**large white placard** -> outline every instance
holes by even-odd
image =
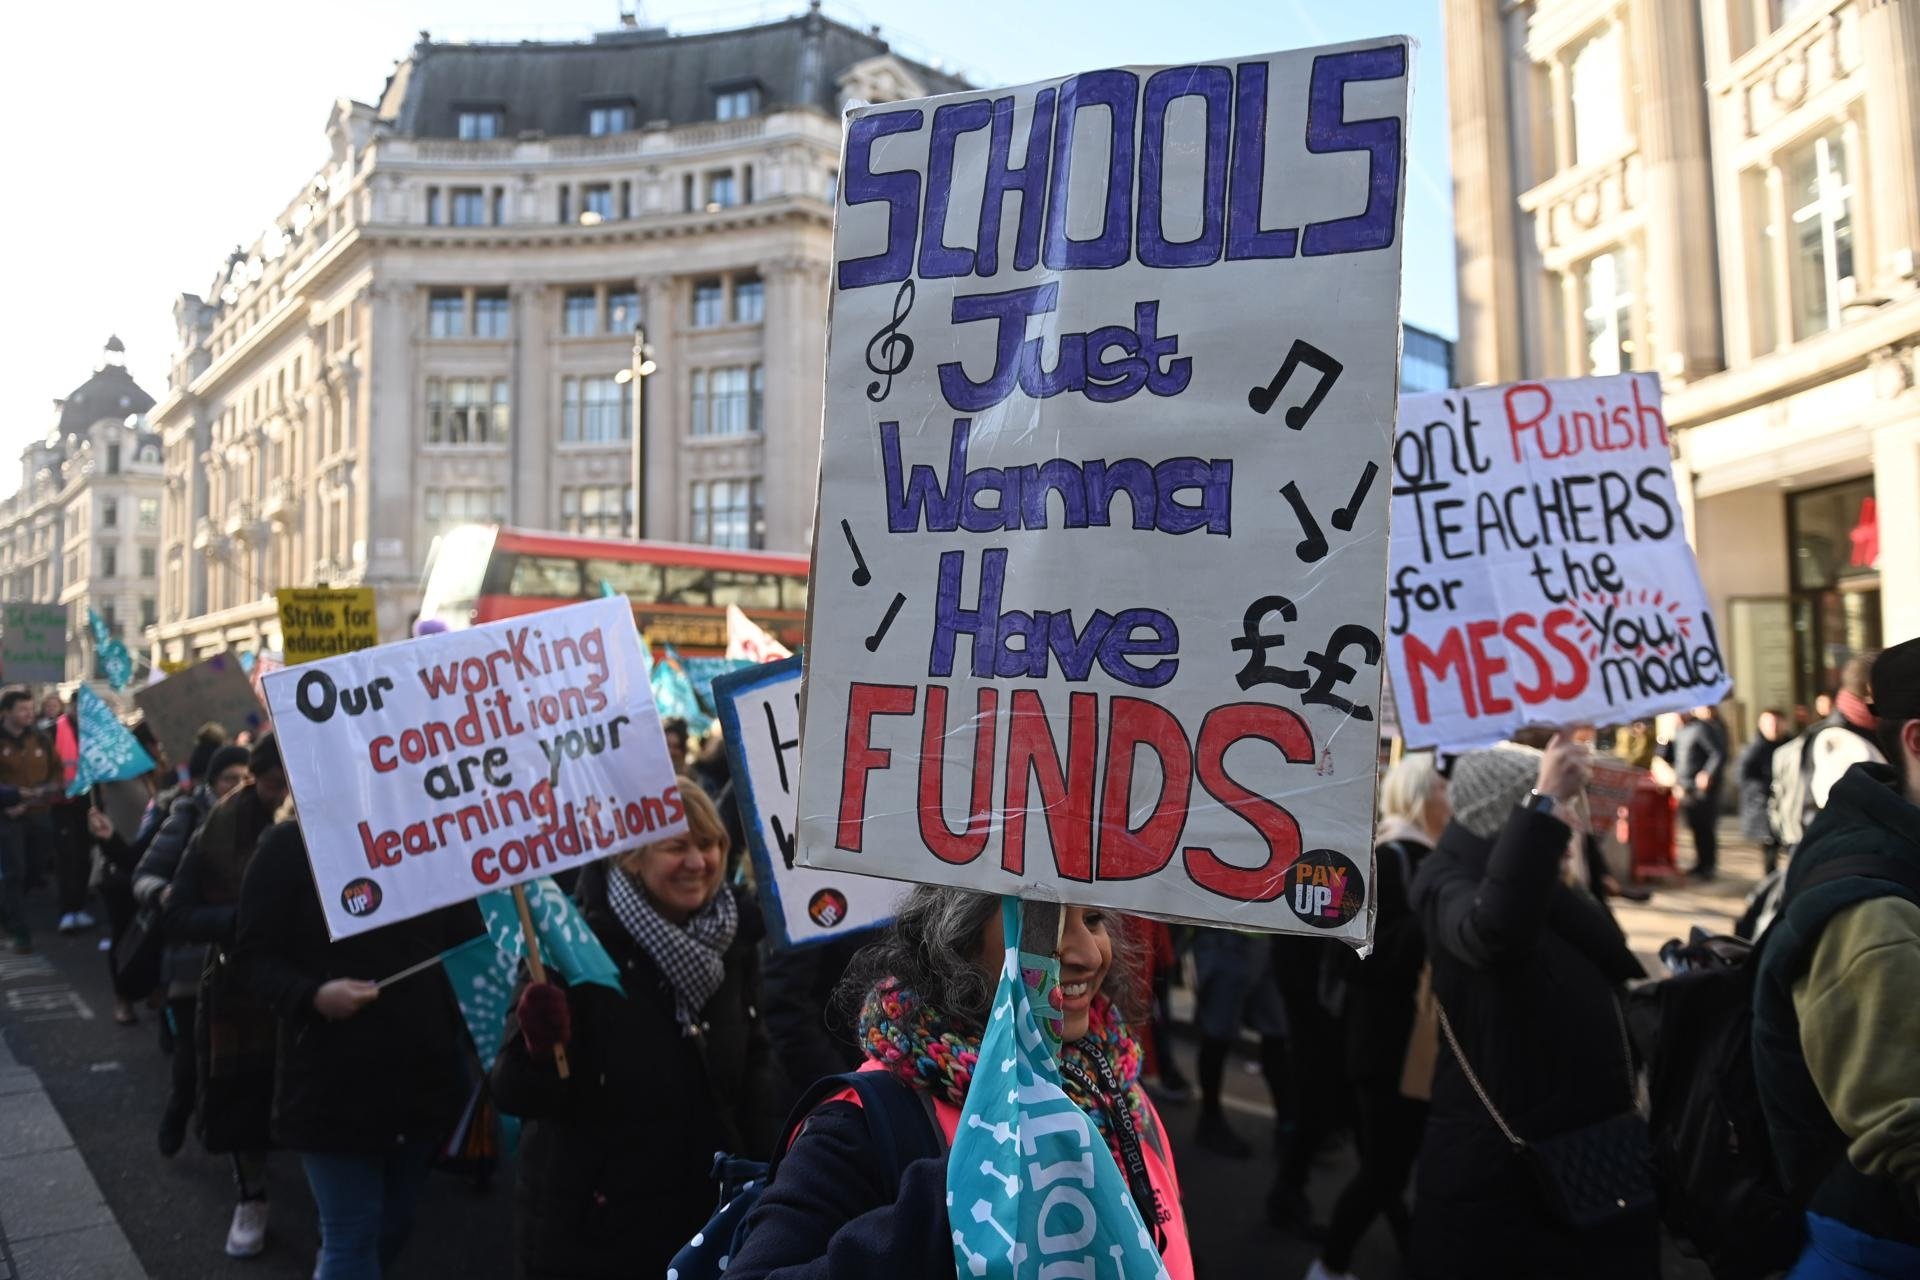
[[[263,681],[331,936],[341,938],[685,831],[684,811],[650,690],[648,665],[626,600],[611,597],[320,660],[268,674]]]
[[[1390,39],[1195,65],[1104,70],[1015,88],[862,108],[849,115],[839,194],[801,774],[800,861],[809,865],[1267,929],[1365,938],[1386,554],[1387,478],[1394,408],[1409,42]]]
[[[763,915],[778,946],[797,946],[855,935],[890,919],[905,888],[896,881],[797,866],[801,658],[791,657],[715,677],[712,688],[731,766],[735,800],[743,820]]]
[[[1404,396],[1394,454],[1392,560],[1387,643],[1403,735],[1410,746],[1458,749],[1494,743],[1524,724],[1620,724],[1652,714],[1720,701],[1731,687],[1715,625],[1687,537],[1673,481],[1670,443],[1655,375],[1629,375],[1520,383]]]

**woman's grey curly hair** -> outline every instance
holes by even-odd
[[[977,1033],[986,1027],[998,975],[983,971],[978,962],[982,934],[1001,904],[997,895],[959,888],[920,885],[902,900],[891,925],[878,939],[855,955],[835,992],[835,1001],[856,1020],[869,992],[884,979],[894,978],[961,1028]],[[1137,1014],[1140,941],[1115,912],[1107,911],[1113,958],[1101,992],[1131,1017]]]

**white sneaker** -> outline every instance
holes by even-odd
[[[76,914],[70,912],[62,915],[58,924],[58,931],[63,934],[71,934],[77,929]]]
[[[97,927],[97,920],[87,912],[83,910],[73,913],[72,918],[75,930],[82,930],[93,929]]]
[[[1316,1260],[1310,1267],[1303,1280],[1357,1280],[1356,1276],[1350,1272],[1341,1271],[1337,1272],[1327,1268],[1323,1262]]]
[[[226,1244],[226,1254],[237,1259],[258,1256],[264,1249],[270,1202],[264,1198],[244,1201],[236,1205]]]

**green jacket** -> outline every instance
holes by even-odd
[[[1904,797],[1891,768],[1857,765],[1839,781],[1790,863],[1783,909],[1765,939],[1755,993],[1753,1044],[1756,1082],[1787,1187],[1811,1198],[1810,1208],[1875,1237],[1920,1243],[1920,1056],[1912,1048],[1920,1037],[1920,1011],[1911,994],[1920,988],[1920,892],[1889,879],[1856,874],[1797,892],[1814,868],[1842,857],[1870,855],[1905,869],[1907,879],[1920,881],[1920,808]]]

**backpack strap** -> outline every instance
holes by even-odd
[[[1883,854],[1868,853],[1844,855],[1815,867],[1802,879],[1791,886],[1791,892],[1782,908],[1783,913],[1792,900],[1822,885],[1848,878],[1859,877],[1888,881],[1899,885],[1920,899],[1920,868],[1906,860]]]
[[[946,1151],[945,1135],[937,1123],[927,1096],[881,1071],[855,1071],[822,1077],[806,1090],[788,1116],[767,1170],[770,1179],[815,1110],[843,1092],[854,1092],[891,1182],[895,1186],[907,1165],[918,1159],[939,1156]]]

